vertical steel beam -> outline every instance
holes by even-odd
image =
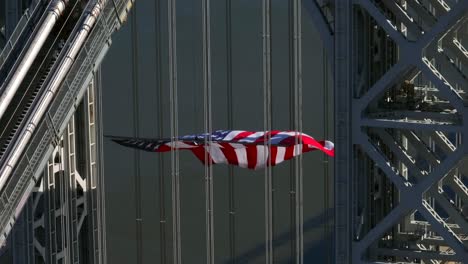
[[[352,198],[351,187],[354,181],[352,133],[353,129],[352,119],[350,114],[353,110],[351,103],[353,86],[353,60],[354,54],[352,53],[353,41],[353,8],[352,1],[335,1],[335,30],[334,49],[335,115],[335,141],[337,146],[335,154],[335,259],[335,263],[340,264],[349,263],[352,259],[351,249],[353,218],[351,217],[352,203]]]
[[[83,102],[69,122],[60,142],[53,152],[42,175],[36,183],[32,193],[19,218],[9,239],[17,246],[9,249],[13,254],[13,264],[31,264],[54,263],[61,261],[65,263],[79,264],[84,262],[98,264],[105,263],[105,251],[103,237],[103,207],[101,200],[103,184],[101,179],[103,175],[100,170],[98,160],[101,156],[99,153],[97,132],[99,116],[98,108],[97,86],[93,82],[89,87]]]
[[[466,19],[468,7],[468,1],[451,2],[449,8],[435,8],[427,1],[395,1],[391,3],[366,0],[335,1],[334,61],[335,65],[335,124],[337,145],[335,163],[335,253],[336,263],[363,263],[375,261],[385,261],[389,263],[404,262],[416,258],[435,261],[442,260],[462,261],[468,258],[465,247],[460,239],[468,234],[468,225],[456,201],[452,203],[444,190],[446,184],[463,200],[466,188],[459,178],[453,176],[461,158],[468,154],[466,144],[456,145],[447,138],[456,133],[461,133],[460,138],[466,138],[467,116],[466,100],[463,96],[465,77],[457,65],[447,60],[460,61],[452,57],[464,54],[450,51],[459,49],[451,39],[443,43],[454,46],[436,50],[435,42],[447,37],[452,38],[454,33]],[[408,81],[415,82],[415,74],[437,88],[438,95],[448,100],[455,111],[451,110],[458,118],[452,123],[438,123],[436,113],[422,109],[416,113],[407,105],[396,105],[392,93],[402,93],[402,84]],[[423,240],[418,240],[419,246],[403,238],[417,229],[405,225],[416,226],[408,216],[415,210],[419,211],[429,229],[423,236],[434,236],[434,232],[453,250],[448,253],[439,248],[426,247]],[[385,196],[380,204],[382,208],[358,215],[363,209],[356,192],[371,192],[373,183],[369,175],[377,175],[385,175],[384,181],[394,184],[386,185],[379,183],[380,193],[398,192],[390,198]],[[397,54],[354,52],[359,47],[353,47],[358,40],[369,31],[383,31],[384,44],[398,48]],[[370,60],[366,56],[385,56],[385,66],[378,68],[382,72],[356,71],[355,62]],[[376,80],[371,87],[362,84],[366,91],[353,94],[355,78],[370,77]],[[391,109],[384,110],[396,115],[396,109],[402,112],[393,120],[382,118],[382,98],[388,98]],[[357,150],[365,152],[372,167],[363,167],[353,158]],[[373,26],[366,27],[359,23],[358,10],[362,10],[364,15],[372,18]],[[355,220],[360,218],[367,234],[354,236]],[[369,49],[380,49],[381,43],[360,43]],[[374,119],[368,117],[371,113],[381,117]],[[421,118],[419,122],[411,121],[417,116]],[[359,182],[365,182],[367,186],[355,185]],[[446,213],[449,218],[443,219],[441,213]],[[382,236],[391,236],[391,242],[388,238],[382,240]],[[393,44],[388,42],[387,37],[392,38]],[[378,206],[380,201],[370,201]],[[412,33],[410,37],[407,33],[409,28]],[[425,163],[429,168],[421,169]]]

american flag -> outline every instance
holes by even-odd
[[[294,131],[281,131],[277,130],[256,132],[237,130],[218,130],[211,133],[207,133],[188,135],[180,137],[176,139],[152,139],[134,138],[112,137],[112,140],[122,145],[151,152],[167,152],[175,149],[192,151],[199,160],[204,164],[217,164],[222,163],[229,164],[251,169],[259,169],[268,166],[274,166],[284,161],[304,153],[314,150],[320,150],[330,156],[334,156],[334,144],[330,141],[318,141],[306,134]]]

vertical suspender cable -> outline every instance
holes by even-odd
[[[162,24],[160,12],[161,8],[161,0],[156,0],[155,5],[155,13],[154,20],[155,18],[156,54],[156,61],[158,68],[156,71],[156,77],[158,100],[158,119],[157,119],[159,123],[158,128],[158,137],[163,137],[164,127],[165,126],[161,125],[163,118],[163,96],[162,65],[163,67],[161,51],[162,43],[161,24]],[[166,231],[166,214],[165,195],[165,191],[164,160],[162,155],[158,155],[159,175],[159,215],[160,219],[159,223],[160,239],[160,263],[163,264],[167,263],[166,250],[167,246]]]
[[[295,82],[294,73],[295,69],[294,58],[294,44],[293,35],[294,29],[293,18],[294,20],[293,11],[293,0],[289,0],[288,7],[288,20],[289,26],[288,30],[289,38],[289,44],[288,48],[289,54],[289,115],[290,127],[295,127],[295,113],[294,109],[295,103],[295,96],[294,92]],[[295,209],[296,211],[295,202],[296,193],[295,180],[295,176],[294,178],[296,168],[294,164],[290,163],[289,191],[290,201],[290,239],[291,243],[290,248],[290,254],[292,259],[294,259],[296,250],[296,234],[295,230],[296,226],[295,216],[296,218]]]
[[[211,163],[212,161],[208,153],[212,145],[212,140],[210,135],[212,131],[212,117],[211,94],[211,64],[210,19],[210,0],[202,0],[202,14],[203,56],[203,76],[204,98],[204,115],[205,145],[205,186],[206,208],[206,242],[207,264],[214,264],[214,241],[213,208],[213,175]]]
[[[170,98],[170,110],[171,136],[172,140],[176,140],[178,137],[178,113],[177,90],[177,61],[176,38],[176,0],[168,0],[168,21],[169,49],[169,76]],[[181,264],[181,253],[180,214],[180,186],[179,163],[179,154],[177,149],[171,148],[171,155],[172,200],[173,242],[173,264]]]
[[[269,152],[271,149],[271,91],[272,84],[271,67],[272,54],[271,53],[271,0],[263,0],[262,4],[263,32],[263,81],[264,103],[264,140],[265,144],[268,144],[267,149],[264,153],[265,165],[265,247],[266,263],[273,263],[273,217],[272,194],[272,172],[268,162]]]
[[[135,5],[133,14],[132,19],[131,31],[132,37],[132,58],[133,96],[133,118],[134,136],[137,137],[139,136],[139,114],[138,103],[139,99],[138,74],[138,50],[137,27],[137,22],[136,18],[137,6]],[[136,230],[137,254],[137,259],[136,263],[141,264],[143,260],[142,259],[142,228],[141,187],[140,160],[140,155],[139,151],[134,151],[134,171],[135,211]]]
[[[227,70],[226,74],[227,78],[227,103],[228,129],[233,129],[233,107],[232,76],[232,48],[231,44],[232,38],[232,31],[231,8],[231,0],[226,0],[226,42],[227,64]],[[230,261],[235,264],[236,248],[235,220],[235,197],[234,193],[235,189],[234,171],[232,166],[228,166],[228,174],[229,181],[228,186],[229,213],[229,234],[230,256]]]
[[[294,116],[295,130],[299,132],[299,137],[295,137],[298,144],[295,145],[294,154],[302,152],[302,49],[301,43],[302,39],[301,28],[301,0],[293,0],[293,42],[294,64],[294,96],[295,112]],[[295,208],[296,215],[295,219],[296,225],[296,263],[303,263],[303,186],[302,155],[300,155],[295,160],[295,181],[296,191]]]
[[[100,66],[96,74],[96,86],[93,87],[97,95],[98,104],[97,105],[97,115],[99,128],[97,130],[99,141],[98,150],[99,160],[104,161],[103,144],[103,137],[102,133],[103,123],[102,112],[103,114],[102,105],[102,74]],[[105,225],[106,219],[105,188],[104,166],[100,164],[99,169],[100,176],[99,179],[99,185],[102,186],[98,189],[99,191],[99,201],[101,205],[100,216],[101,214],[101,225]],[[101,259],[102,263],[107,263],[106,227],[101,229]]]
[[[329,138],[329,97],[328,66],[329,68],[326,49],[323,49],[323,63],[324,75],[323,73],[324,82],[323,99],[324,105],[323,109],[324,117],[324,128],[323,132],[325,140]],[[324,235],[325,239],[329,239],[331,236],[330,232],[329,217],[329,188],[330,184],[329,175],[329,159],[327,154],[323,154],[324,183],[325,187],[324,196],[324,210],[325,214],[324,231]],[[327,264],[331,263],[331,256],[332,252],[331,249],[331,242],[326,241],[325,253],[326,257],[326,262]]]

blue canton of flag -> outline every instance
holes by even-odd
[[[231,131],[229,130],[217,130],[212,133],[212,140],[216,141],[220,141],[224,139]]]
[[[231,131],[229,130],[217,130],[212,133],[213,134],[207,133],[196,134],[186,135],[179,138],[182,140],[189,140],[187,141],[194,140],[202,140],[202,141],[206,138],[204,137],[209,137],[214,141],[219,141],[224,139]]]
[[[186,135],[181,137],[182,140],[194,140],[198,139],[199,134],[198,136],[198,134],[193,134],[191,135]]]

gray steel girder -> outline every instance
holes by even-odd
[[[336,263],[373,263],[381,261],[388,263],[408,263],[415,259],[447,261],[462,261],[468,259],[468,252],[465,246],[465,239],[468,234],[468,223],[460,207],[468,202],[468,190],[459,174],[459,163],[468,153],[468,117],[468,105],[465,101],[467,50],[459,40],[467,32],[458,30],[464,27],[468,13],[468,0],[446,2],[442,1],[396,0],[384,1],[356,0],[351,1],[335,1],[335,23],[334,42],[335,84],[336,156],[335,160],[336,246],[335,257]],[[356,53],[356,39],[359,31],[371,31],[378,27],[393,42],[398,51],[394,62],[362,93],[352,93],[357,80],[365,80],[374,73],[370,71],[359,73],[355,70],[355,62],[359,56],[373,56],[373,54]],[[428,89],[419,89],[420,93],[433,94],[437,92],[453,108],[449,114],[424,111],[416,111],[401,105],[399,109],[376,112],[375,104],[409,77],[411,82],[421,79],[437,89],[432,92]],[[381,247],[379,241],[385,235],[400,231],[391,228],[399,225],[402,219],[416,211],[423,217],[431,232],[435,232],[452,251],[442,249],[442,244],[427,248],[418,248],[416,242],[407,250]],[[370,192],[367,186],[356,185],[363,177],[368,180],[375,165],[390,183],[388,191],[396,192],[391,209],[375,223],[370,223],[370,215],[363,215],[364,226],[368,226],[362,236],[355,236],[357,222],[364,207],[369,208],[363,201],[357,200],[357,192]],[[362,10],[373,19],[374,27],[356,27],[357,10]],[[358,161],[355,157],[357,151],[363,151],[374,166],[358,167]],[[441,184],[449,187],[456,195],[457,202],[442,188]],[[424,160],[430,169],[426,171],[417,166],[420,159]],[[395,246],[408,241],[398,241],[398,236],[393,236],[391,243]],[[418,182],[409,181],[406,174],[414,176]],[[456,134],[459,141],[448,140]],[[449,216],[445,219],[441,216],[442,210]],[[407,150],[409,144],[416,156]],[[442,40],[442,48],[436,43]],[[372,61],[365,57],[362,61]]]

